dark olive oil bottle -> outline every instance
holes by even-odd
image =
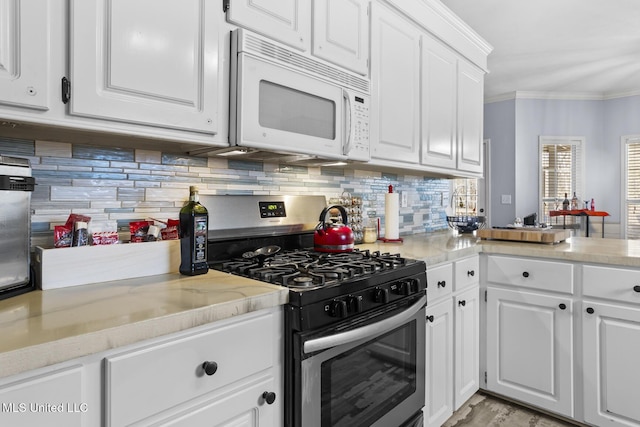
[[[191,185],[189,202],[180,210],[179,219],[180,223],[179,225],[181,256],[181,262],[179,270],[181,274],[193,276],[194,275],[204,274],[208,272],[207,255],[208,231],[208,212],[206,208],[199,203],[199,196],[197,187]]]

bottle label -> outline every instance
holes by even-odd
[[[207,260],[207,240],[208,220],[207,216],[195,216],[194,219],[194,227],[193,234],[194,238],[193,259],[193,263],[206,262]]]

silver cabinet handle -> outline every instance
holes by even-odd
[[[424,296],[409,308],[398,314],[387,319],[363,327],[329,336],[306,341],[303,346],[304,353],[312,353],[373,336],[399,327],[423,308],[427,301],[426,296]]]

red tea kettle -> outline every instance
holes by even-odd
[[[347,226],[347,213],[344,207],[337,205],[332,205],[327,207],[321,212],[318,225],[316,226],[314,236],[314,250],[322,252],[348,252],[354,250],[354,234],[350,227]],[[342,223],[336,222],[329,224],[325,221],[326,214],[334,208],[340,211],[342,218]]]

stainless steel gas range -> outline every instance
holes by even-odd
[[[405,258],[397,254],[356,250],[342,253],[321,253],[313,250],[313,235],[318,216],[326,205],[324,196],[202,196],[201,201],[210,211],[209,249],[210,267],[216,269],[288,287],[289,301],[285,308],[285,418],[287,427],[372,426],[423,426],[422,409],[424,405],[426,273],[425,262]]]

